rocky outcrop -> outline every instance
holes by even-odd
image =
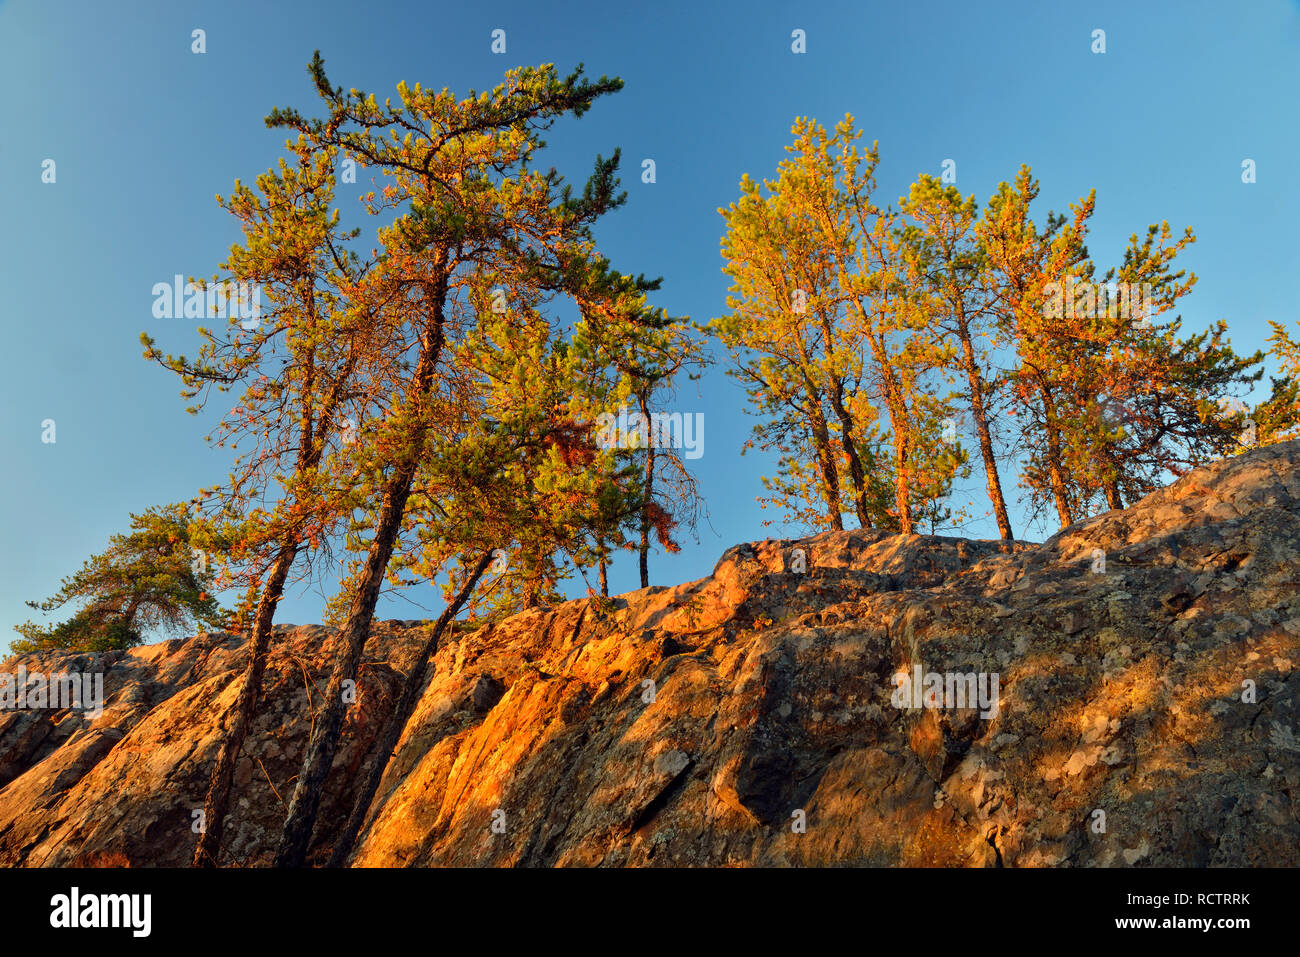
[[[1073,525],[1039,546],[853,531],[733,547],[704,580],[528,613],[448,639],[436,656],[433,676],[398,748],[352,859],[355,866],[656,865],[1216,866],[1300,864],[1300,718],[1295,664],[1300,661],[1300,442],[1270,446],[1192,473],[1139,504]],[[205,635],[119,654],[12,658],[2,669],[105,671],[106,708],[94,721],[72,710],[0,713],[0,864],[62,865],[122,854],[134,866],[186,864],[223,716],[237,692],[244,645],[228,635]],[[267,698],[240,760],[226,846],[230,864],[267,863],[335,649],[332,628],[281,628],[267,674]],[[414,622],[378,622],[318,823],[315,860],[327,852],[424,626]],[[995,705],[916,692],[895,686],[898,673],[936,675],[951,694],[965,674],[997,682]]]
[[[9,659],[0,672],[104,674],[102,713],[95,719],[80,710],[0,710],[0,865],[71,866],[122,855],[135,866],[177,866],[189,863],[211,768],[219,748],[222,718],[236,700],[245,659],[243,639],[223,634],[202,634],[192,639],[143,646],[124,652],[72,655],[48,653]],[[309,733],[312,710],[318,708],[336,649],[334,628],[279,626],[264,684],[265,696],[237,769],[226,843],[226,864],[255,864],[269,860]],[[340,825],[351,807],[347,787],[369,755],[369,749],[400,688],[401,675],[384,659],[365,661],[324,806],[323,830]],[[417,623],[377,622],[376,643],[395,659],[411,650]]]

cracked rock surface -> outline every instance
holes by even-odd
[[[726,551],[708,579],[534,611],[443,641],[428,686],[395,754],[351,861],[356,866],[900,865],[915,866],[1300,866],[1300,711],[1300,441],[1265,447],[1193,472],[1130,508],[1085,519],[1038,545],[855,531],[739,545]],[[105,672],[105,712],[94,721],[78,711],[0,711],[0,864],[36,866],[128,860],[132,866],[187,864],[196,838],[191,828],[245,660],[243,639],[207,634],[118,653],[14,657],[1,670]],[[281,626],[275,634],[263,705],[237,768],[223,862],[267,864],[337,642],[334,628]],[[314,860],[321,861],[346,813],[425,624],[377,621],[317,826]],[[997,675],[997,715],[951,700],[916,709],[894,706],[894,674]]]

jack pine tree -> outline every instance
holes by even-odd
[[[175,633],[196,623],[219,629],[227,623],[228,613],[221,608],[214,597],[218,567],[190,543],[190,508],[185,505],[170,505],[131,515],[130,532],[113,535],[106,550],[90,557],[79,571],[63,580],[57,593],[45,601],[26,603],[37,611],[52,612],[70,603],[81,605],[70,618],[52,625],[41,625],[29,621],[15,628],[23,638],[13,641],[11,650],[17,654],[49,650],[86,652],[126,649],[140,643],[151,630]]]
[[[1071,432],[1066,454],[1079,502],[1100,499],[1111,509],[1120,509],[1191,469],[1225,453],[1241,430],[1229,412],[1235,406],[1246,407],[1234,394],[1249,389],[1261,376],[1262,353],[1239,357],[1229,345],[1225,321],[1218,321],[1201,334],[1181,335],[1182,317],[1168,315],[1195,284],[1197,277],[1175,269],[1176,256],[1196,238],[1189,228],[1175,241],[1167,223],[1149,226],[1144,240],[1132,235],[1120,266],[1107,272],[1093,288],[1069,303],[1081,347],[1076,352],[1073,398],[1076,426]]]
[[[448,571],[448,605],[413,664],[395,710],[382,735],[378,753],[386,756],[399,738],[422,688],[428,661],[457,611],[464,606],[514,611],[552,599],[547,578],[558,580],[567,564],[582,567],[591,560],[582,543],[592,534],[609,528],[611,508],[625,518],[637,511],[638,493],[609,502],[610,477],[614,472],[637,473],[619,466],[620,451],[594,444],[582,410],[609,404],[612,389],[622,378],[604,360],[614,342],[603,340],[607,331],[622,340],[627,325],[579,322],[570,336],[546,313],[541,295],[484,278],[473,295],[479,318],[460,346],[454,366],[474,384],[458,417],[444,417],[418,474],[407,509],[406,526],[389,567],[389,581],[396,587]],[[330,866],[344,864],[380,783],[386,761],[382,757],[373,767],[331,852]],[[498,546],[469,563],[448,570],[448,562],[486,541]],[[498,559],[488,587],[477,601],[472,597],[478,581]]]
[[[1064,316],[1053,316],[1046,306],[1050,288],[1061,288],[1081,278],[1087,254],[1083,241],[1096,199],[1092,194],[1071,207],[1071,216],[1049,213],[1041,230],[1033,221],[1030,208],[1040,189],[1028,166],[1022,166],[1013,185],[1003,182],[986,205],[977,231],[1000,336],[1012,345],[1014,353],[1009,383],[1013,402],[1008,413],[1017,419],[1018,444],[1024,455],[1021,481],[1028,491],[1031,515],[1051,502],[1062,527],[1072,524],[1081,505],[1074,497],[1069,480],[1065,446],[1071,425],[1063,395],[1071,388],[1077,340]]]
[[[1272,387],[1269,398],[1257,406],[1252,415],[1256,424],[1260,445],[1300,437],[1300,342],[1293,339],[1283,323],[1269,322],[1273,332],[1268,339],[1270,355],[1278,365],[1282,375],[1276,377],[1270,376]]]
[[[1195,284],[1196,277],[1175,269],[1175,257],[1195,239],[1190,229],[1176,239],[1167,223],[1149,226],[1143,239],[1133,234],[1119,266],[1100,275],[1084,243],[1095,204],[1095,192],[1072,206],[1071,217],[1049,214],[1041,232],[1028,214],[1039,187],[1027,167],[1022,167],[1014,188],[1004,182],[990,201],[978,229],[1004,338],[1014,344],[1016,364],[1011,380],[1026,463],[1022,478],[1035,508],[1052,500],[1062,528],[1099,507],[1121,508],[1195,466],[1225,452],[1235,441],[1236,426],[1222,411],[1236,393],[1259,379],[1260,354],[1241,357],[1230,348],[1222,320],[1201,334],[1181,335],[1181,317],[1167,315]]]
[[[276,608],[294,574],[304,575],[351,509],[345,487],[321,467],[331,450],[347,442],[374,396],[367,391],[369,357],[377,350],[362,284],[368,268],[347,246],[356,233],[342,231],[334,204],[336,149],[311,147],[301,138],[287,145],[297,164],[284,161],[258,178],[255,190],[237,182],[231,197],[218,201],[241,222],[245,240],[234,245],[223,267],[241,282],[257,284],[270,304],[269,312],[250,323],[231,318],[225,330],[198,329],[204,340],[198,359],[165,355],[145,333],[146,356],[179,375],[195,415],[216,396],[242,387],[239,403],[224,415],[214,434],[218,447],[243,448],[227,483],[200,492],[205,511],[196,525],[201,540],[223,541],[233,583],[244,585],[246,597],[241,616],[249,632],[248,660],[214,765],[205,802],[205,827],[195,848],[194,865],[213,867],[218,863],[234,769],[258,704]]]
[[[634,521],[641,588],[649,587],[648,559],[652,533],[669,552],[678,550],[671,531],[682,523],[693,532],[702,503],[694,477],[676,443],[685,441],[689,413],[662,413],[655,399],[669,392],[679,374],[702,368],[705,362],[699,340],[691,334],[683,318],[666,316],[664,310],[648,307],[645,293],[659,289],[661,281],[615,274],[606,262],[597,262],[592,272],[592,286],[600,295],[579,302],[583,313],[582,333],[574,342],[594,369],[608,369],[615,380],[608,385],[620,408],[600,410],[608,418],[628,411],[628,435],[605,435],[607,446],[624,448],[637,465],[638,481],[629,483],[619,473],[611,475],[602,500],[605,521],[597,538],[602,596],[608,596],[606,573],[611,532],[626,520]],[[619,507],[630,496],[631,512]],[[618,337],[610,337],[609,329],[621,330]]]
[[[763,197],[760,184],[746,176],[741,179],[741,199],[722,212],[727,228],[722,249],[733,284],[727,303],[732,312],[711,322],[709,327],[731,354],[730,374],[743,384],[749,396],[753,413],[761,417],[745,449],[777,450],[780,472],[767,483],[776,494],[771,501],[793,518],[820,527],[843,529],[843,506],[839,463],[844,436],[835,437],[831,424],[829,392],[853,387],[829,380],[827,356],[835,350],[835,343],[826,341],[823,324],[809,320],[809,310],[828,309],[819,293],[831,284],[827,276],[810,277],[813,253],[782,212],[774,196]],[[871,515],[865,515],[864,527],[874,523]]]
[[[466,302],[476,277],[488,272],[523,280],[558,261],[588,238],[590,223],[622,200],[614,194],[616,160],[600,161],[584,195],[574,198],[554,173],[539,173],[530,163],[543,131],[564,114],[582,115],[596,98],[621,88],[618,80],[586,81],[579,71],[561,78],[551,66],[515,69],[495,90],[463,98],[400,84],[398,105],[377,103],[372,95],[331,87],[318,54],[310,70],[329,117],[308,121],[292,110],[275,110],[267,123],[295,130],[313,145],[333,146],[390,181],[372,208],[398,211],[392,223],[379,231],[384,253],[376,284],[382,299],[396,306],[382,321],[398,355],[412,355],[406,367],[393,377],[393,404],[358,438],[380,477],[373,532],[341,633],[342,651],[330,677],[288,811],[275,861],[277,866],[301,866],[306,858],[324,783],[336,751],[344,717],[343,682],[354,680],[379,596],[420,467],[444,407],[445,362],[477,316]]]
[[[763,417],[751,446],[776,449],[781,455],[778,474],[768,485],[781,493],[774,501],[796,515],[811,516],[806,505],[816,494],[824,504],[824,526],[842,529],[843,488],[847,487],[860,526],[892,528],[910,535],[917,518],[944,496],[963,458],[960,449],[942,447],[936,423],[949,413],[949,398],[933,395],[946,346],[924,330],[923,310],[901,260],[897,214],[878,207],[872,198],[878,150],[861,150],[851,115],[837,125],[832,135],[813,120],[798,119],[777,180],[759,184],[745,176],[740,201],[725,210],[724,269],[734,282],[727,306],[734,311],[710,324],[732,356],[732,373],[745,383],[755,412]],[[880,510],[882,475],[893,481],[892,507]]]
[[[969,410],[986,478],[986,488],[1002,540],[1013,539],[995,447],[991,406],[997,399],[1002,377],[993,362],[993,352],[998,344],[990,306],[991,298],[986,281],[986,266],[975,233],[979,213],[973,196],[963,199],[956,187],[944,187],[937,178],[924,174],[915,182],[901,204],[906,223],[902,230],[902,246],[907,261],[911,262],[919,293],[925,300],[924,313],[940,338],[953,339],[960,347],[953,355],[954,372],[965,384],[963,399]]]

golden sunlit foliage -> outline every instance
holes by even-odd
[[[1101,271],[1084,245],[1096,198],[1091,194],[1072,206],[1068,215],[1048,214],[1039,226],[1030,214],[1039,186],[1025,166],[1012,184],[1002,183],[984,208],[935,176],[921,175],[894,210],[873,200],[878,149],[860,149],[852,116],[829,132],[813,120],[797,119],[776,181],[740,180],[740,200],[724,210],[723,269],[733,280],[728,314],[710,323],[761,420],[749,445],[778,453],[777,475],[763,478],[770,494],[762,502],[799,524],[841,529],[846,512],[862,526],[910,531],[955,517],[943,503],[968,466],[960,435],[973,434],[983,467],[986,490],[1002,539],[1013,538],[1001,471],[1007,461],[1016,464],[1032,515],[1051,505],[1063,527],[1099,508],[1120,508],[1196,465],[1258,440],[1254,425],[1243,431],[1241,394],[1259,379],[1262,354],[1240,357],[1231,350],[1222,320],[1200,334],[1184,335],[1173,309],[1197,281],[1175,265],[1178,254],[1195,239],[1189,229],[1176,239],[1167,222],[1132,237],[1118,266]]]

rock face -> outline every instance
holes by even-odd
[[[1300,678],[1300,442],[1270,446],[1192,473],[1138,504],[1075,524],[1039,546],[856,531],[732,547],[706,580],[532,612],[445,641],[433,675],[392,762],[353,857],[354,866],[649,865],[1300,866]],[[243,663],[243,641],[221,634],[114,654],[12,658],[2,670],[105,672],[106,710],[94,721],[75,711],[0,711],[0,864],[34,866],[127,860],[134,866],[186,864],[194,843],[193,822]],[[225,846],[229,864],[268,863],[336,643],[332,628],[281,628],[267,673],[267,696],[238,768]],[[378,622],[316,830],[315,861],[328,851],[423,628],[420,622]],[[950,693],[964,674],[997,688],[996,703],[960,699],[895,685],[897,673],[935,675]]]

